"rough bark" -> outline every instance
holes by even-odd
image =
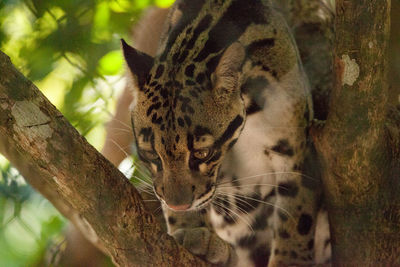
[[[204,266],[203,262],[179,246],[164,232],[150,213],[145,210],[139,194],[123,175],[82,137],[41,93],[36,87],[14,68],[7,56],[0,51],[0,150],[30,183],[45,196],[68,218],[84,224],[91,239],[98,239],[115,263],[122,266]]]
[[[315,133],[317,147],[322,156],[324,165],[324,175],[323,180],[331,228],[333,252],[333,262],[335,266],[400,266],[400,175],[398,145],[399,129],[398,110],[392,109],[388,110],[387,53],[390,23],[390,0],[366,0],[354,1],[336,0],[336,7],[334,64],[335,82],[331,96],[330,109],[325,126],[320,133]]]

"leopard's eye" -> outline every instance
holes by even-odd
[[[141,153],[144,158],[150,161],[155,160],[159,158],[158,154],[152,151],[142,151]]]
[[[209,157],[211,153],[211,149],[209,148],[205,148],[197,150],[196,149],[193,153],[193,156],[197,159],[203,160]]]

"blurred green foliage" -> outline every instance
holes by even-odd
[[[110,118],[115,102],[115,96],[123,87],[123,78],[124,67],[122,55],[120,51],[120,37],[130,41],[130,32],[133,25],[137,22],[142,11],[151,5],[167,8],[174,0],[4,0],[0,0],[0,50],[6,53],[21,72],[36,84],[49,99],[67,118],[94,146],[100,149],[104,141],[105,132],[104,123]],[[53,208],[49,202],[38,195],[8,163],[0,154],[0,266],[42,266],[45,252],[51,246],[61,248],[63,243],[62,229],[65,225],[65,219]]]

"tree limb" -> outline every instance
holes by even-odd
[[[51,201],[67,218],[84,224],[93,239],[97,238],[116,264],[123,266],[205,266],[204,262],[194,256],[176,244],[172,238],[162,231],[152,214],[145,210],[139,194],[126,178],[82,137],[41,93],[34,85],[15,69],[6,55],[0,51],[0,153],[4,154],[26,179],[31,184]]]

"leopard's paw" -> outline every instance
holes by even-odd
[[[172,235],[176,241],[192,253],[196,255],[201,257],[207,261],[214,264],[220,264],[230,266],[234,265],[236,261],[236,254],[231,245],[226,242],[220,238],[215,233],[211,232],[208,228],[204,227],[197,227],[199,228],[183,229],[179,229],[172,233]]]

